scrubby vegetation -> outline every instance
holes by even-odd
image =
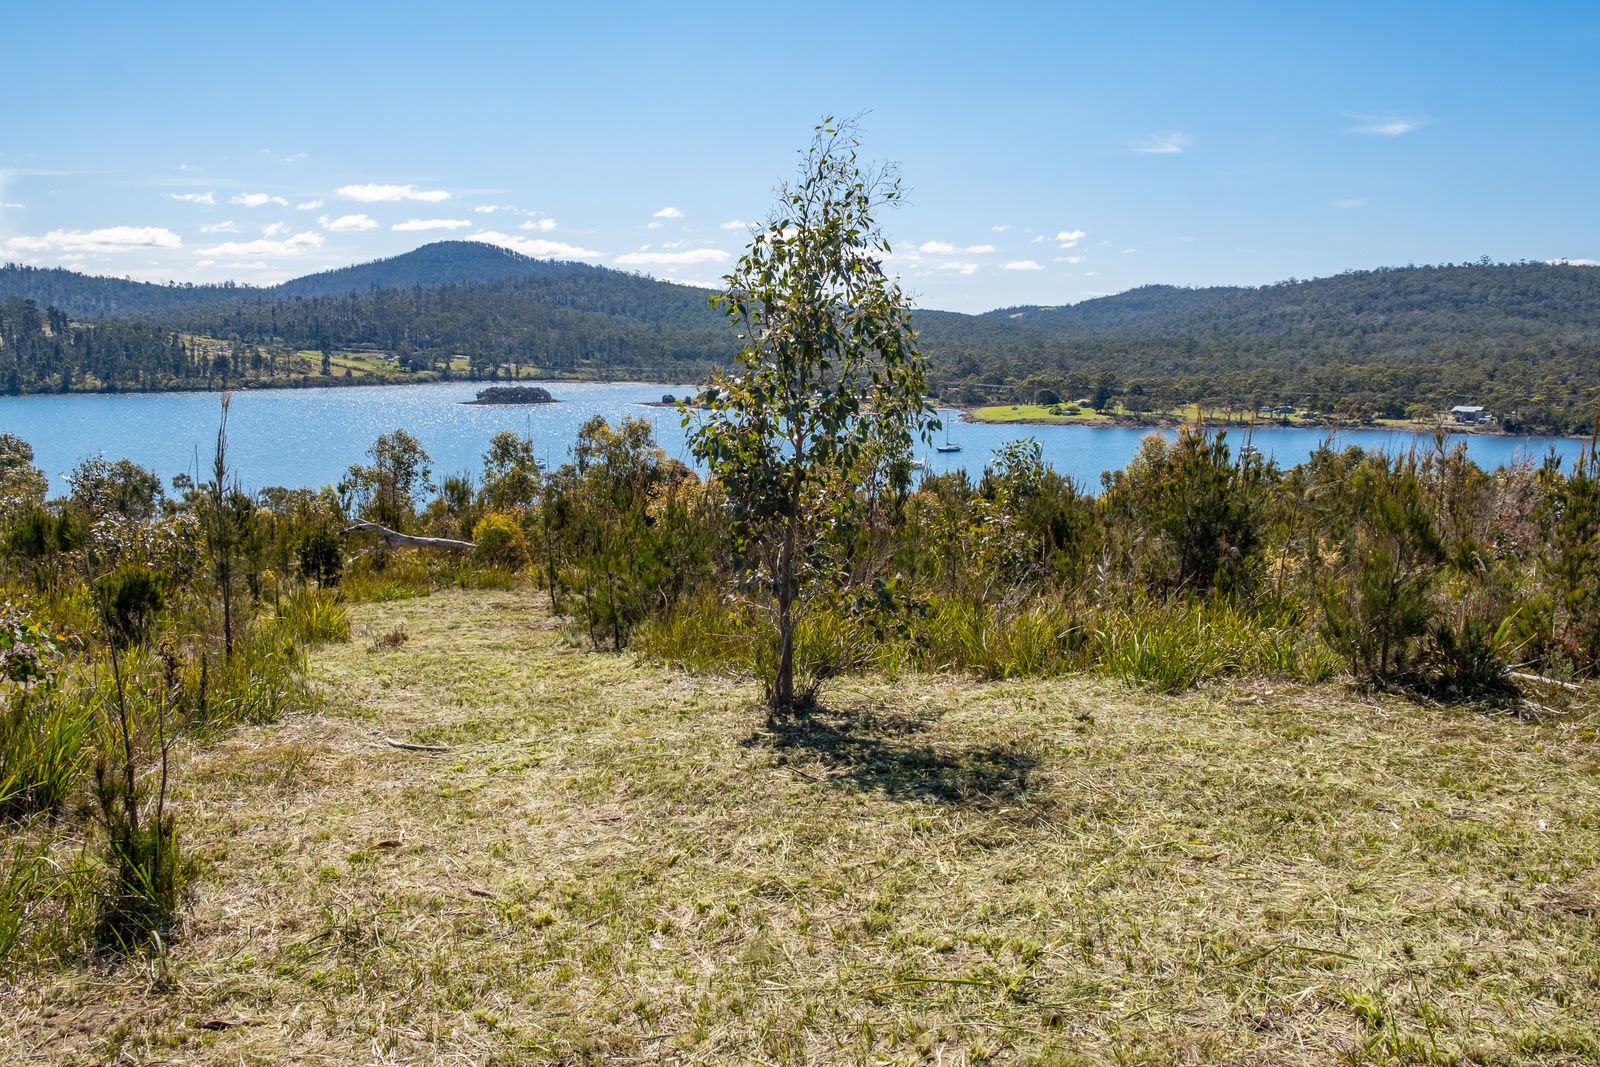
[[[594,649],[639,649],[668,662],[777,685],[781,635],[724,486],[664,457],[642,419],[611,426],[598,417],[583,427],[568,464],[541,470],[530,442],[502,432],[490,445],[481,477],[452,476],[435,488],[427,455],[404,430],[383,437],[337,488],[245,492],[227,463],[225,432],[208,482],[179,477],[170,496],[151,474],[126,461],[91,460],[72,474],[72,496],[47,503],[23,442],[7,441],[3,644],[5,716],[0,726],[0,804],[19,843],[6,883],[33,901],[77,893],[61,914],[89,914],[82,895],[98,884],[106,914],[72,936],[120,951],[164,937],[186,876],[181,810],[168,806],[167,756],[178,739],[233,723],[270,721],[309,697],[302,674],[306,648],[350,639],[349,603],[414,598],[443,586],[537,589]],[[1173,441],[1153,435],[1127,469],[1107,475],[1095,495],[1044,466],[1031,441],[1003,448],[976,481],[958,473],[898,483],[892,450],[869,460],[886,468],[857,483],[863,495],[840,521],[815,525],[792,604],[794,693],[811,697],[839,677],[957,674],[988,680],[1095,673],[1171,694],[1226,677],[1316,684],[1334,679],[1426,700],[1474,700],[1533,715],[1563,689],[1600,676],[1600,463],[1590,448],[1574,463],[1484,471],[1444,444],[1401,456],[1325,448],[1289,471],[1233,451],[1225,434],[1190,428]],[[415,552],[346,529],[363,519],[414,535],[470,540],[470,552]],[[60,927],[34,904],[12,906],[8,943]],[[60,875],[60,841],[85,843]]]
[[[53,1032],[51,1054],[139,1057],[162,1045],[274,1061],[294,1040],[401,1056],[469,1036],[495,1058],[995,1059],[1067,1062],[1077,1047],[1124,1062],[1263,1057],[1282,1062],[1587,1062],[1600,1053],[1587,1020],[1596,1008],[1593,699],[1600,672],[1600,453],[1486,472],[1444,441],[1397,456],[1327,446],[1287,471],[1205,426],[1147,439],[1134,461],[1090,490],[1046,467],[1031,440],[1002,447],[981,474],[912,477],[911,444],[936,430],[903,295],[858,251],[879,241],[870,212],[897,187],[861,176],[848,127],[825,129],[724,301],[747,338],[738,361],[682,410],[707,478],[662,453],[644,420],[588,421],[562,466],[540,467],[531,441],[500,432],[476,471],[435,479],[430,457],[403,427],[382,436],[335,487],[249,490],[229,460],[225,396],[209,478],[161,481],[129,461],[88,460],[54,501],[25,441],[0,434],[0,963],[8,975],[69,975],[1,1024],[38,1038],[60,1005],[94,1014],[79,975],[181,958],[196,884],[248,894],[245,921],[212,900],[184,984],[213,1032],[255,1025],[221,1013],[235,998],[272,1023],[263,1043],[212,1047],[170,1030],[175,1000],[85,1043]],[[440,762],[420,777],[372,759],[372,750]],[[409,880],[380,890],[369,876],[386,855]],[[1466,945],[1487,932],[1504,951],[1492,960]],[[487,910],[444,909],[459,889]]]

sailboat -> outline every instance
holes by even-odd
[[[940,453],[957,453],[962,451],[962,446],[958,443],[953,442],[947,434],[946,438],[943,444],[936,445],[935,450]]]

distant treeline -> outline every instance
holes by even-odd
[[[916,318],[940,397],[954,402],[1034,402],[1096,397],[1129,410],[1162,410],[1194,403],[1239,410],[1280,404],[1351,417],[1427,415],[1460,403],[1486,405],[1511,429],[1572,432],[1590,427],[1600,375],[1600,269],[1563,264],[1482,264],[1368,271],[1257,288],[1148,287],[1071,306],[1008,308],[978,316],[926,311]],[[397,354],[400,368],[418,375],[448,375],[452,357],[465,358],[471,378],[498,378],[511,367],[559,376],[636,374],[691,381],[731,356],[736,343],[702,290],[584,264],[540,262],[483,244],[445,241],[397,258],[298,279],[273,288],[159,285],[19,267],[0,268],[0,382],[11,393],[86,388],[138,389],[286,383],[282,353],[379,348]]]

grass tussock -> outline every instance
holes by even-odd
[[[1592,1020],[1600,1016],[1600,779],[1592,695],[1541,722],[1250,677],[1169,696],[1093,676],[1022,675],[990,683],[919,672],[909,657],[893,681],[843,677],[813,713],[765,723],[756,684],[577,651],[526,593],[446,591],[352,608],[353,641],[316,648],[309,669],[330,698],[318,708],[175,751],[187,842],[202,871],[160,987],[14,953],[11,1008],[0,1020],[0,1042],[48,1062],[493,1062],[1587,1064],[1600,1055]],[[1033,662],[1031,649],[1101,649],[1108,641],[1074,615],[1068,640],[1051,617],[980,631],[976,620],[949,631],[994,662]],[[1203,639],[1232,670],[1248,666],[1255,637],[1213,616],[1173,615],[1170,642]],[[71,843],[46,844],[54,870],[71,869]],[[816,638],[817,661],[861,645]],[[379,650],[373,638],[404,628],[408,641]],[[1138,648],[1118,648],[1119,663],[1140,674]],[[384,737],[446,749],[396,751]]]
[[[330,642],[349,641],[350,627],[348,608],[336,590],[303,588],[293,592],[278,605],[276,616],[278,624],[299,643],[307,646]]]

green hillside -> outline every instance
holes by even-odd
[[[1100,395],[1130,410],[1168,410],[1192,404],[1242,409],[1283,404],[1343,415],[1397,418],[1471,402],[1491,407],[1510,429],[1573,431],[1590,425],[1600,372],[1600,269],[1565,264],[1479,264],[1379,269],[1253,288],[1149,286],[1071,306],[1002,308],[979,316],[925,310],[916,319],[941,397],[964,403],[1031,403]],[[405,255],[299,278],[275,287],[159,285],[14,266],[0,268],[0,382],[9,392],[190,387],[277,381],[267,372],[275,354],[303,350],[385,349],[399,351],[406,371],[434,375],[453,365],[476,377],[500,376],[511,363],[528,373],[694,377],[730,356],[736,343],[703,290],[587,264],[537,260],[479,242],[432,243]],[[223,361],[199,337],[246,352]]]

